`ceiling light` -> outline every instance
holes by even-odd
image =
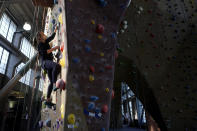
[[[31,30],[31,25],[27,22],[25,22],[24,26],[23,24],[23,29],[27,31]]]

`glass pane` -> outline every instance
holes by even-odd
[[[14,33],[16,30],[17,26],[12,22],[11,21],[10,27],[8,32],[7,39],[9,42],[12,42],[13,37]]]
[[[0,62],[0,70],[1,68],[0,73],[4,74],[6,69],[7,64],[9,55],[9,52],[4,49],[2,55]]]
[[[10,22],[10,18],[5,14],[4,13],[1,19],[0,32],[0,34],[4,36],[6,39],[6,37],[8,30]]]
[[[21,47],[20,48],[21,52],[29,58],[30,58],[31,49],[31,45],[29,41],[25,38],[23,38],[23,40],[21,42]]]

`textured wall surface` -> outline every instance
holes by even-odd
[[[67,18],[68,50],[69,66],[67,86],[68,86],[67,95],[66,117],[71,113],[75,114],[77,122],[79,125],[77,130],[90,131],[104,131],[104,130],[108,131],[109,127],[109,120],[111,100],[111,94],[113,85],[114,63],[114,55],[116,40],[116,33],[122,14],[126,8],[127,0],[103,0],[107,3],[99,3],[99,0],[67,0],[66,3],[67,11],[66,9]],[[96,29],[98,24],[102,24],[104,27],[104,32],[100,33],[96,33]],[[97,100],[92,98],[91,96],[96,96]],[[109,110],[102,111],[103,107]]]
[[[139,0],[141,1],[133,0],[125,15],[125,18],[128,22],[128,28],[124,27],[124,23],[122,25],[119,36],[118,35],[120,45],[119,45],[122,52],[120,54],[132,60],[147,82],[147,87],[152,90],[168,130],[189,130],[197,128],[197,115],[196,111],[197,107],[197,99],[196,94],[197,90],[196,85],[196,35],[196,1],[192,0]]]

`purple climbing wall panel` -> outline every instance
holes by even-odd
[[[103,0],[105,1],[97,0],[66,0],[66,12],[68,51],[69,69],[67,79],[67,90],[65,124],[64,130],[72,130],[73,127],[75,130],[86,131],[108,131],[109,125],[110,105],[113,83],[114,59],[114,54],[116,43],[116,32],[122,15],[127,6],[127,0]],[[69,120],[70,116],[74,115],[75,121]],[[73,124],[74,126],[70,125]]]
[[[196,14],[197,10],[196,1],[192,0],[139,0],[133,0],[125,16],[125,19],[128,23],[128,28],[124,28],[124,23],[118,37],[119,39],[120,47],[122,51],[120,54],[129,58],[135,63],[137,67],[144,76],[150,87],[153,91],[155,95],[168,130],[196,130],[197,126],[197,116],[196,112],[197,106],[196,101],[197,99],[196,94],[197,90],[196,85],[196,35],[196,21],[197,19]]]

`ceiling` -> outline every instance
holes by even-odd
[[[18,32],[19,31],[21,31],[23,26],[25,22],[29,22],[31,24],[32,28],[32,30],[27,33],[30,36],[34,36],[34,35],[36,31],[35,25],[36,21],[36,13],[38,17],[38,29],[41,29],[42,25],[42,19],[44,8],[42,7],[35,7],[32,2],[31,0],[5,0],[4,2],[0,2],[1,5],[2,3],[4,7],[7,7],[6,10],[8,13],[8,15],[12,15],[10,16],[14,17],[14,20],[19,28]],[[45,14],[46,16],[46,13]]]

